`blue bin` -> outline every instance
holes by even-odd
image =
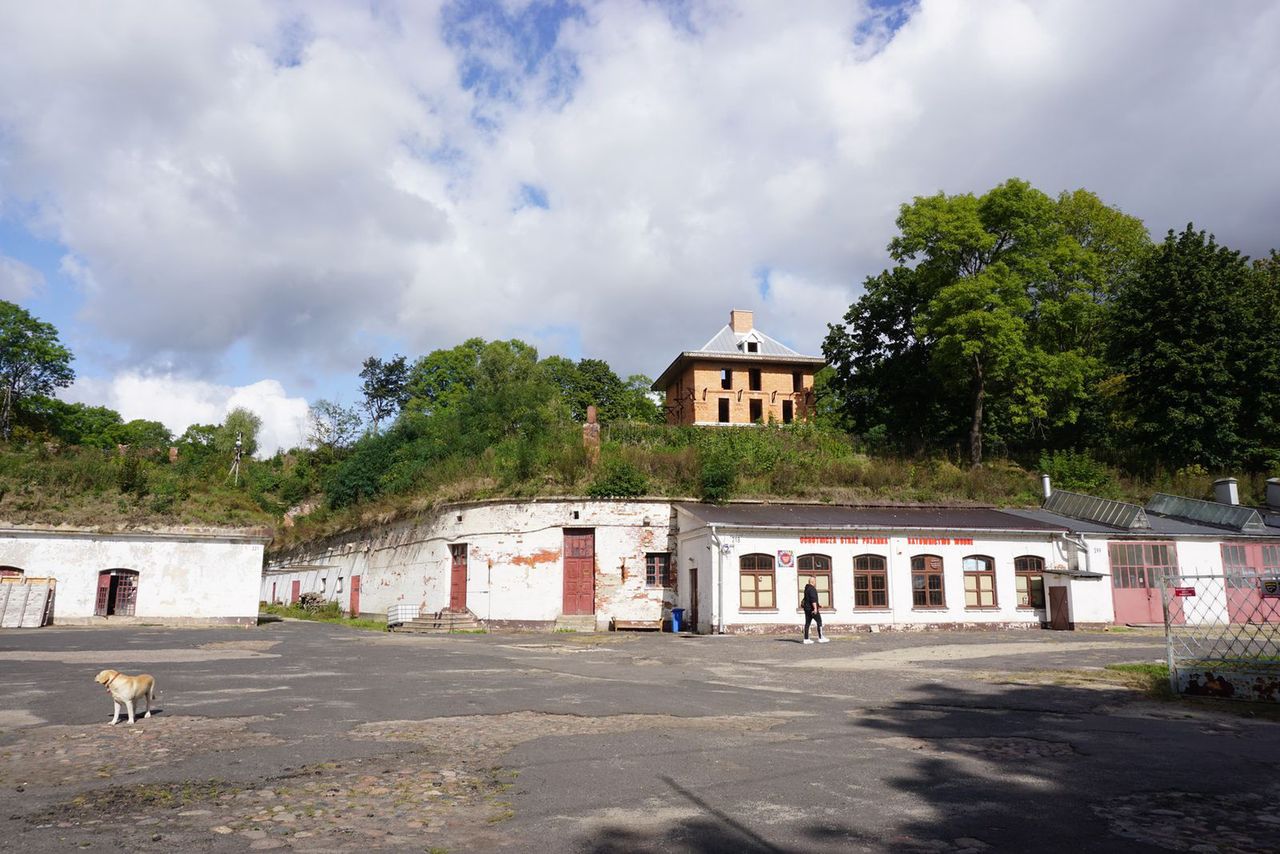
[[[681,608],[673,608],[671,612],[672,617],[671,620],[672,632],[676,633],[681,631],[681,626],[684,617],[685,609]]]

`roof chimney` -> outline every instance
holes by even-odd
[[[1265,499],[1268,509],[1278,512],[1280,512],[1280,478],[1271,478],[1266,481],[1266,497]]]
[[[753,312],[746,310],[731,310],[730,315],[730,329],[736,334],[743,334],[752,331],[753,327]]]
[[[1041,474],[1042,496],[1044,499],[1048,499],[1052,494],[1051,480],[1049,474]]]
[[[1238,484],[1236,478],[1222,478],[1214,481],[1213,487],[1216,502],[1235,506],[1239,505]]]

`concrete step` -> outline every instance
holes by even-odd
[[[486,625],[467,609],[457,611],[446,609],[439,612],[421,615],[394,628],[397,632],[437,634],[462,631],[486,631]]]
[[[586,615],[561,615],[555,620],[554,631],[597,632],[596,614]]]

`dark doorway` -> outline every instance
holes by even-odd
[[[450,598],[450,609],[459,611],[467,609],[467,577],[468,573],[467,560],[467,544],[454,544],[450,546],[452,562],[451,571]]]
[[[720,423],[728,423],[730,419],[730,402],[728,398],[720,398],[718,402],[718,419]]]
[[[688,621],[690,630],[698,634],[699,614],[698,575],[698,568],[695,566],[690,568],[689,600],[690,604]]]
[[[99,574],[95,612],[95,616],[134,616],[135,612],[138,584],[138,572],[126,569],[103,570]]]
[[[750,422],[757,423],[763,420],[763,401],[758,399],[749,400],[749,408]]]
[[[564,570],[563,611],[565,615],[595,614],[594,603],[594,529],[564,529],[563,566]]]
[[[784,400],[782,403],[782,419],[784,424],[789,424],[793,422],[794,416],[793,402],[790,400]]]

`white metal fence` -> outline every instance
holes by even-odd
[[[1176,692],[1190,696],[1203,696],[1280,703],[1280,579],[1249,571],[1220,571],[1213,573],[1171,573],[1164,578],[1162,592],[1171,688]]]

